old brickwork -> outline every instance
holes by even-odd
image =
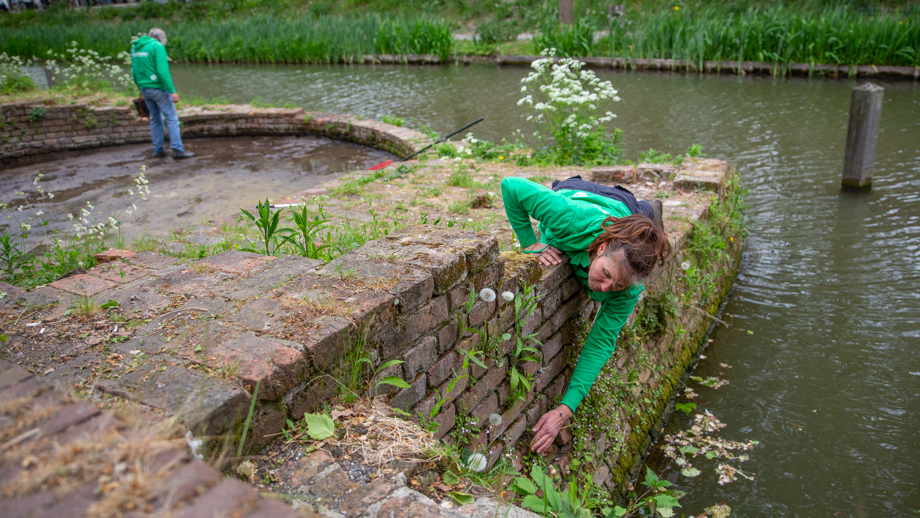
[[[94,107],[83,104],[52,106],[23,102],[0,104],[0,165],[13,164],[53,153],[124,144],[150,142],[149,120],[138,118],[134,107]],[[431,141],[427,136],[409,129],[349,116],[304,111],[303,109],[257,108],[250,106],[213,106],[205,108],[186,108],[179,114],[183,138],[270,135],[319,135],[354,142],[387,151],[399,156],[405,156]]]

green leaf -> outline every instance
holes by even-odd
[[[708,459],[712,459],[717,457],[718,455],[717,453],[712,451],[708,451],[705,455],[706,458]]]
[[[402,360],[391,360],[381,365],[378,369],[378,371],[382,370],[391,366],[401,364],[405,362]]]
[[[658,515],[663,518],[670,518],[674,516],[674,511],[670,508],[663,507],[659,507],[657,510]]]
[[[474,498],[471,494],[454,491],[449,493],[451,498],[461,505],[473,504]]]
[[[73,310],[72,309],[68,309],[63,315],[64,316],[70,316],[73,312]]]
[[[693,455],[699,452],[699,448],[694,447],[689,445],[680,448],[680,452],[685,454],[689,454]]]
[[[531,480],[523,477],[515,477],[512,483],[511,488],[519,494],[523,496],[528,495],[532,495],[536,493],[538,489]]]
[[[388,376],[377,383],[377,386],[384,385],[390,385],[395,386],[401,388],[409,388],[410,386],[407,382],[400,378],[396,376]]]
[[[99,307],[102,309],[115,308],[119,307],[119,303],[114,300],[110,300],[106,302]]]
[[[460,481],[460,477],[455,473],[449,470],[444,472],[443,477],[442,477],[445,484],[452,486],[457,485]]]
[[[628,510],[619,506],[615,506],[608,514],[607,512],[606,518],[617,518],[621,517],[625,515]]]
[[[698,476],[701,472],[697,468],[691,467],[689,468],[685,468],[681,470],[682,475],[686,477],[691,478]]]
[[[664,508],[681,507],[676,498],[670,495],[664,494],[660,494],[653,497],[656,503],[660,508]]]
[[[533,495],[526,495],[521,503],[522,507],[531,509],[533,511],[540,514],[546,514],[546,506],[544,503],[543,499],[537,497]]]
[[[504,342],[508,341],[511,337],[512,335],[509,333],[505,333],[501,335],[501,341]]]
[[[647,471],[646,473],[645,480],[643,484],[649,487],[654,487],[658,481],[658,476],[651,469],[647,467]]]
[[[544,490],[544,493],[548,489],[552,489],[553,485],[553,481],[544,473],[542,467],[535,465],[532,469],[530,475],[533,480],[540,489]]]
[[[331,417],[326,414],[317,414],[305,413],[304,418],[307,423],[307,434],[314,440],[323,440],[329,438],[334,434],[334,423]]]

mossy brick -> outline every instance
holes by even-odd
[[[391,407],[400,409],[407,412],[420,401],[425,395],[427,387],[427,374],[423,373],[417,376],[410,384],[409,388],[405,388],[392,397],[389,403]]]
[[[386,239],[406,244],[417,244],[448,247],[461,251],[466,259],[468,273],[474,273],[481,271],[495,261],[500,251],[497,239],[492,235],[486,232],[475,232],[451,228],[437,227],[433,225],[415,225],[398,230],[388,235]]]
[[[458,322],[454,319],[452,319],[434,333],[438,341],[438,353],[443,354],[457,343],[460,331]]]
[[[161,277],[149,280],[149,285],[164,293],[175,295],[183,295],[195,297],[206,295],[213,288],[232,277],[228,274],[221,272],[199,272],[189,267],[184,267],[173,271]]]
[[[437,386],[460,370],[462,366],[462,358],[456,351],[449,351],[427,371],[429,386]]]
[[[119,261],[111,261],[104,264],[99,265],[86,272],[89,275],[118,284],[126,284],[146,276],[151,272],[148,269],[136,266]]]
[[[253,270],[267,263],[275,260],[276,258],[259,254],[234,250],[228,250],[201,260],[197,264],[206,266],[216,270],[235,275],[248,273]]]
[[[561,332],[555,332],[550,338],[543,342],[543,346],[541,350],[543,365],[547,365],[559,352],[563,346],[563,337]]]
[[[395,296],[385,290],[367,286],[352,278],[337,278],[318,275],[311,271],[298,278],[293,282],[276,290],[277,294],[282,295],[289,331],[298,329],[301,323],[307,323],[320,316],[335,316],[352,320],[358,325],[363,326],[371,325],[368,333],[373,337],[391,327],[398,314]]]
[[[527,415],[521,415],[503,432],[503,437],[506,444],[511,445],[517,442],[526,430],[527,428]]]
[[[458,401],[458,406],[462,411],[466,410],[475,421],[480,428],[485,428],[487,425],[489,416],[498,412],[499,409],[497,396],[493,391],[474,408],[470,411],[464,406],[462,401]]]
[[[166,411],[176,416],[178,420],[197,435],[217,435],[237,426],[245,415],[250,399],[249,394],[232,381],[225,380],[181,366],[172,365],[173,361],[167,357],[150,357],[147,368],[123,372],[119,378],[102,380],[95,387],[101,391]]]
[[[439,413],[433,419],[437,426],[437,430],[434,434],[435,439],[439,440],[447,434],[452,429],[456,422],[456,410],[455,405],[451,404],[442,407]]]
[[[92,296],[112,287],[116,286],[116,283],[85,274],[79,274],[71,277],[67,277],[50,283],[51,287],[70,293],[83,296]]]
[[[231,516],[254,506],[259,496],[253,487],[233,478],[225,478],[212,488],[194,500],[187,506],[174,514],[174,518],[199,518],[205,516]]]
[[[559,264],[551,266],[540,266],[541,270],[541,274],[539,279],[535,284],[534,294],[538,296],[545,295],[561,287],[564,281],[568,278],[572,276],[572,269],[566,256]]]
[[[246,443],[244,445],[244,452],[248,452],[257,451],[270,442],[283,430],[286,424],[287,413],[286,409],[281,401],[275,401],[270,403],[259,405],[255,411],[252,418]]]
[[[528,285],[533,285],[539,280],[543,273],[542,268],[539,264],[535,255],[512,251],[505,251],[500,254],[505,263],[504,269],[503,290],[510,291],[514,293],[518,293],[521,284]]]
[[[498,257],[480,271],[469,275],[469,279],[475,287],[477,291],[487,288],[491,289],[499,295],[498,300],[502,300],[500,297],[502,290],[501,282],[504,275],[504,259]]]
[[[450,312],[461,311],[465,312],[465,308],[464,304],[469,300],[470,292],[471,294],[472,282],[464,281],[451,288],[447,295],[448,299],[448,308]]]
[[[377,290],[385,290],[399,299],[398,309],[404,313],[416,308],[432,297],[434,288],[434,279],[427,270],[402,264],[389,262],[383,258],[374,258],[352,254],[346,254],[335,259],[318,271],[316,274],[334,278],[345,277]]]
[[[539,372],[534,381],[534,387],[537,392],[542,392],[557,375],[567,366],[570,355],[571,348],[564,348],[558,354],[547,362],[545,367]]]
[[[241,276],[213,289],[214,294],[233,300],[245,300],[269,291],[273,288],[281,287],[291,282],[305,273],[323,265],[321,261],[291,255],[282,257],[267,263],[253,270],[247,275]]]
[[[414,378],[419,372],[426,371],[437,361],[438,355],[438,347],[437,340],[433,335],[421,338],[416,345],[404,353],[402,358],[405,362],[403,365],[406,377],[410,379]]]
[[[237,379],[252,391],[258,382],[260,387],[258,396],[260,400],[275,400],[304,378],[309,370],[308,362],[299,344],[256,334],[219,321],[202,323],[198,328],[191,329],[171,341],[168,347],[178,351],[178,355],[193,363],[201,364],[226,376]]]
[[[466,278],[467,272],[465,259],[462,253],[456,250],[441,246],[433,245],[404,244],[396,241],[376,240],[367,243],[352,253],[369,258],[379,258],[391,262],[424,269],[432,276],[434,284],[433,295],[439,295],[445,293],[451,288]]]
[[[484,399],[498,388],[507,377],[508,369],[508,362],[506,361],[500,366],[496,364],[492,366],[484,375],[478,379],[475,385],[462,396],[458,402],[461,408],[465,408],[469,409],[474,408]]]

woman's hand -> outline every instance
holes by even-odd
[[[563,252],[555,247],[541,243],[537,243],[524,249],[528,251],[543,250],[538,257],[541,265],[548,266],[555,265],[561,263],[563,259]]]
[[[555,409],[551,410],[542,416],[532,430],[535,436],[531,443],[531,451],[539,453],[545,451],[552,443],[567,421],[573,414],[571,409],[565,405],[560,405]]]

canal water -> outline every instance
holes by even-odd
[[[685,515],[697,515],[707,506],[728,500],[737,517],[916,516],[920,505],[920,417],[920,87],[910,82],[878,82],[886,88],[874,185],[871,193],[853,194],[839,191],[850,92],[856,81],[614,72],[602,72],[618,88],[623,101],[613,107],[630,157],[647,148],[678,153],[694,142],[703,145],[708,156],[725,159],[741,170],[747,194],[749,234],[740,273],[722,316],[731,327],[715,329],[696,375],[726,377],[731,383],[717,390],[690,384],[700,394],[698,411],[710,411],[727,424],[720,435],[727,439],[760,441],[743,468],[756,478],[718,486],[714,461],[695,460],[702,474],[689,480],[653,454],[652,465],[690,495],[681,500]],[[478,138],[511,139],[516,129],[530,134],[523,111],[516,106],[526,69],[486,67],[211,66],[175,65],[174,81],[185,96],[222,97],[235,102],[263,101],[295,104],[313,110],[356,114],[376,118],[389,114],[427,125],[443,134],[483,115],[487,120],[474,128]],[[668,427],[686,426],[688,420],[677,417]]]

